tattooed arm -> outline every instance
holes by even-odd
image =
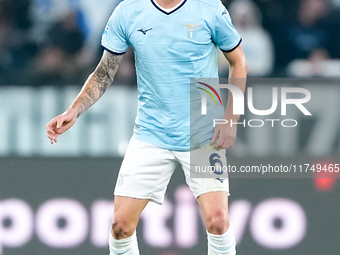
[[[110,86],[113,80],[123,56],[119,55],[112,54],[107,51],[104,51],[102,58],[100,62],[95,70],[89,77],[85,83],[82,89],[72,104],[67,111],[53,119],[46,125],[47,135],[51,143],[57,142],[58,136],[66,131],[73,126],[77,118],[81,115],[96,102],[98,101],[100,97],[104,94],[108,86]]]
[[[115,55],[108,52],[104,51],[102,58],[95,71],[91,74],[77,97],[71,107],[76,107],[78,110],[77,118],[81,115],[101,97],[105,92],[108,86],[110,86],[118,69],[120,63],[122,59],[122,55]]]

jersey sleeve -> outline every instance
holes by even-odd
[[[215,18],[212,25],[212,38],[215,43],[222,51],[229,52],[233,51],[233,50],[239,46],[242,40],[240,36],[233,25],[229,13],[222,3],[220,3],[215,14]]]
[[[125,31],[124,21],[121,8],[122,10],[121,4],[119,4],[114,11],[109,20],[102,35],[101,45],[108,51],[114,54],[124,54],[128,47],[128,42],[126,38]]]

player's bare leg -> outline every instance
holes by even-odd
[[[111,231],[109,242],[110,255],[139,255],[138,245],[135,231],[139,220],[140,215],[143,210],[149,201],[149,200],[131,198],[119,196],[115,196],[114,203],[114,213]]]
[[[224,192],[211,192],[200,195],[197,200],[201,208],[207,231],[208,237],[208,255],[232,255],[236,254],[235,246],[236,244],[235,240],[234,235],[230,226],[228,210],[228,193]]]

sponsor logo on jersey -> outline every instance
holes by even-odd
[[[136,31],[142,32],[145,36],[147,32],[153,29],[151,28],[144,30],[143,28]]]

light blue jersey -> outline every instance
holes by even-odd
[[[161,148],[181,151],[190,149],[190,137],[197,135],[190,132],[190,78],[218,78],[217,53],[217,47],[224,51],[231,51],[239,45],[241,40],[239,35],[233,26],[228,12],[219,0],[184,0],[182,4],[169,13],[162,9],[152,0],[125,0],[116,8],[109,21],[102,37],[102,46],[111,53],[122,54],[131,46],[135,54],[139,105],[134,130],[136,139],[153,144]],[[201,140],[194,143],[202,145],[210,141],[213,133],[213,126],[211,121],[211,127],[199,136]],[[215,118],[222,118],[224,114],[222,109],[214,113]]]

